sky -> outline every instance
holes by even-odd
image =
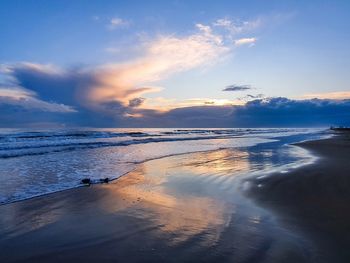
[[[78,126],[103,127],[302,127],[340,125],[350,125],[350,48],[350,1],[193,1],[102,1],[54,0],[48,1],[0,0],[0,127],[73,127]]]

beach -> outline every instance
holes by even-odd
[[[146,161],[137,165],[135,169],[109,184],[99,184],[62,191],[0,206],[0,262],[76,262],[80,260],[86,262],[350,262],[350,253],[347,249],[349,243],[350,215],[348,211],[350,178],[350,137],[346,134],[339,134],[331,138],[302,142],[292,147],[291,151],[306,150],[316,157],[314,161],[298,167],[269,174],[246,174],[251,168],[255,152],[244,148],[221,149],[175,155]],[[262,151],[257,147],[256,152]],[[272,158],[266,154],[265,158]]]
[[[349,161],[350,155],[350,135],[349,132],[339,133],[334,137],[330,139],[311,141],[296,144],[310,151],[315,155],[319,157],[319,160],[313,164],[303,167],[292,172],[289,176],[285,177],[271,176],[257,181],[264,186],[250,189],[249,194],[258,204],[267,208],[278,216],[283,223],[289,227],[298,226],[308,236],[310,236],[319,249],[319,257],[327,262],[349,262],[350,258],[350,253],[348,249],[350,238],[348,234],[350,230],[350,214],[348,210],[350,199],[350,194],[349,190],[350,184],[350,165]]]
[[[164,1],[78,0],[0,0],[0,263],[273,263],[350,263],[350,33],[350,1],[263,1],[223,0],[219,1],[181,0]]]

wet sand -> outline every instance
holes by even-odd
[[[320,257],[327,262],[350,262],[350,250],[348,249],[350,244],[350,212],[349,208],[350,202],[350,133],[338,133],[336,137],[329,139],[299,143],[298,145],[310,151],[319,158],[317,162],[311,165],[308,165],[296,170],[286,176],[272,176],[259,180],[253,178],[254,186],[245,194],[255,200],[256,204],[266,208],[273,213],[278,216],[280,223],[287,228],[292,228],[296,226],[314,243],[318,250]],[[258,187],[259,183],[263,187]]]
[[[86,262],[350,262],[350,253],[346,249],[350,242],[350,213],[347,208],[350,200],[350,138],[344,135],[330,139],[299,144],[321,158],[317,162],[285,174],[276,174],[260,179],[233,176],[232,170],[249,170],[249,163],[244,150],[226,150],[169,157],[143,163],[134,171],[112,183],[70,190],[16,203],[0,206],[0,262],[75,262],[80,260]],[[241,158],[231,159],[227,156],[236,156]]]

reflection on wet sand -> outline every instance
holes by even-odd
[[[34,231],[39,230],[59,220],[62,214],[63,203],[64,204],[66,200],[56,200],[56,202],[42,198],[42,200],[36,199],[31,199],[26,202],[13,203],[13,205],[1,206],[0,227],[0,238],[8,238],[20,236]],[[37,203],[38,201],[43,209],[38,209]]]
[[[109,200],[123,199],[125,206],[113,205],[113,202],[103,206],[111,213],[119,211],[135,206],[137,207],[126,212],[142,219],[146,219],[156,225],[160,231],[173,236],[171,240],[173,245],[177,242],[182,242],[191,237],[208,229],[212,229],[215,232],[206,236],[206,242],[215,242],[218,235],[216,232],[221,230],[228,218],[224,219],[224,203],[210,197],[190,195],[180,195],[174,192],[167,186],[169,174],[166,165],[171,163],[165,162],[164,164],[142,165],[136,170],[116,182],[114,187],[105,187],[113,197]]]
[[[188,262],[200,259],[203,262],[272,262],[283,262],[308,262],[305,250],[312,249],[305,238],[302,244],[297,229],[291,232],[279,225],[275,217],[267,211],[258,207],[251,201],[243,196],[239,191],[240,175],[247,173],[254,167],[254,156],[242,149],[228,149],[217,151],[174,156],[151,161],[142,164],[134,171],[114,182],[107,185],[95,185],[89,188],[83,188],[58,193],[48,196],[0,207],[0,211],[7,214],[6,220],[0,218],[0,253],[5,262],[24,260],[28,262],[61,262],[67,259],[83,260],[87,262],[101,262],[119,259],[130,262],[146,261],[151,262]],[[22,250],[21,256],[13,252],[13,248]],[[32,211],[30,220],[26,220],[27,210]]]
[[[304,248],[299,246],[296,234],[287,231],[277,224],[274,217],[266,211],[254,205],[251,201],[246,199],[238,192],[239,182],[236,176],[249,171],[252,164],[246,151],[233,149],[170,157],[145,163],[133,172],[120,179],[112,186],[104,186],[113,197],[108,200],[117,200],[121,198],[127,202],[129,207],[123,207],[124,212],[141,220],[145,220],[155,228],[153,235],[164,238],[168,246],[175,247],[191,246],[191,250],[199,249],[204,254],[203,249],[214,249],[223,260],[229,259],[222,255],[227,253],[238,262],[244,262],[248,259],[252,258],[276,256],[272,251],[284,251],[288,248],[288,254],[293,260],[297,259],[302,263],[303,256],[298,255]],[[104,207],[111,213],[120,211],[121,207],[110,203]],[[311,246],[306,241],[302,245],[306,247]],[[283,241],[276,241],[283,236]],[[195,238],[196,242],[191,241]]]
[[[242,172],[244,173],[249,171],[250,168],[249,155],[247,151],[236,149],[222,149],[224,150],[215,151],[200,153],[193,154],[190,160],[184,156],[181,159],[180,164],[176,165],[176,169],[181,167],[189,170],[189,172],[198,175],[202,174],[207,175],[211,174],[216,175],[221,174],[227,176],[236,175]]]

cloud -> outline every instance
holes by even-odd
[[[113,17],[115,18],[110,19],[108,26],[107,24],[108,29],[113,30],[119,28],[124,27],[129,25],[129,22],[123,19],[118,17]]]
[[[129,107],[139,107],[145,100],[145,98],[143,98],[139,97],[141,98],[136,98],[129,100]]]
[[[68,107],[59,103],[52,102],[48,104],[42,100],[36,101],[32,91],[21,90],[14,87],[10,87],[1,93],[0,100],[0,118],[1,126],[35,125],[32,123],[51,123],[55,125],[61,123],[72,125],[107,127],[115,126],[120,127],[304,127],[338,125],[350,125],[350,100],[309,99],[305,100],[293,100],[285,98],[258,98],[264,95],[252,95],[248,94],[246,103],[237,103],[227,100],[216,100],[204,98],[189,99],[183,102],[164,99],[163,106],[173,105],[173,108],[160,111],[162,100],[160,100],[149,108],[143,106],[149,102],[141,97],[131,96],[126,105],[121,101],[112,99],[99,101],[97,110],[89,105],[85,108],[85,104],[78,100],[73,104],[74,108]],[[87,84],[83,81],[90,80],[90,84],[95,82],[89,73],[87,78],[82,71],[78,71],[73,74],[81,73],[80,82],[72,81],[67,73],[49,70],[39,67],[35,67],[31,81],[35,80],[34,76],[38,77],[38,72],[34,73],[39,70],[40,74],[49,74],[54,81],[60,80],[59,83],[66,83],[68,89],[72,89],[71,95],[75,94],[80,98],[78,83]],[[29,83],[30,72],[23,73],[23,67],[20,79],[23,83]],[[36,84],[48,84],[52,82],[47,75],[41,83],[36,80]],[[38,87],[49,87],[53,90],[62,86],[49,86],[39,85]],[[137,94],[146,91],[141,89],[130,93]],[[57,94],[54,90],[52,98],[61,98],[61,95],[53,96]],[[23,95],[31,99],[22,100]],[[73,113],[61,115],[63,111]],[[69,112],[76,108],[79,112]],[[61,76],[66,76],[64,81]],[[38,88],[35,93],[41,90]]]
[[[0,126],[6,126],[39,123],[108,127],[114,126],[121,127],[260,127],[350,125],[350,100],[341,100],[349,97],[349,92],[341,92],[314,94],[306,94],[302,100],[292,100],[285,98],[265,98],[262,94],[254,95],[249,94],[240,100],[204,98],[193,98],[181,101],[164,98],[145,98],[145,94],[158,92],[163,88],[157,87],[158,82],[174,74],[201,67],[212,66],[234,50],[233,38],[260,25],[259,21],[234,22],[228,19],[219,19],[213,25],[196,24],[196,32],[186,36],[160,35],[150,40],[138,44],[142,50],[141,55],[131,60],[95,66],[80,66],[61,68],[55,66],[32,63],[20,63],[0,66],[1,79],[0,94]],[[247,85],[230,85],[223,90],[228,91],[246,91],[252,88]],[[252,44],[252,38],[239,38],[241,44]],[[308,99],[315,97],[332,99]],[[115,26],[121,25],[119,21],[115,21]]]
[[[234,43],[236,46],[240,46],[245,45],[253,46],[257,40],[257,39],[253,37],[254,38],[243,38],[235,40]]]
[[[145,111],[142,114],[142,118],[137,118],[130,121],[123,121],[119,124],[127,126],[142,127],[316,127],[326,127],[332,125],[350,125],[350,100],[334,101],[336,100],[293,100],[285,98],[265,98],[250,101],[243,105],[225,105],[221,106],[209,105],[194,106],[178,108],[163,112]]]
[[[31,109],[49,112],[66,113],[71,113],[77,111],[72,107],[61,103],[47,102],[42,100],[38,98],[35,92],[28,90],[22,88],[17,86],[0,86],[0,104],[4,105],[11,105],[21,107],[25,109]]]
[[[9,64],[0,66],[0,73],[5,84],[1,86],[0,105],[12,105],[17,112],[20,107],[28,113],[39,110],[43,112],[59,114],[64,113],[75,113],[72,115],[66,114],[64,118],[69,122],[92,126],[107,125],[112,126],[130,118],[145,118],[145,116],[157,116],[173,109],[205,106],[212,108],[242,104],[242,101],[207,98],[195,98],[182,101],[154,98],[145,98],[145,94],[159,92],[162,88],[157,86],[158,82],[174,74],[190,70],[195,68],[211,66],[232,53],[234,49],[231,32],[225,32],[217,29],[223,26],[225,21],[217,21],[217,25],[205,25],[199,23],[195,25],[196,30],[191,34],[183,36],[169,35],[160,35],[150,40],[144,40],[139,43],[139,56],[131,60],[94,66],[78,66],[63,68],[48,64],[24,63]],[[119,18],[110,20],[111,27],[125,26],[128,22]],[[240,32],[251,27],[250,22],[242,22]],[[110,49],[111,53],[117,49]],[[43,124],[46,120],[40,120]]]
[[[190,107],[199,106],[224,106],[241,105],[243,101],[237,100],[224,99],[202,98],[193,98],[182,100],[173,99],[169,99],[161,97],[158,97],[154,98],[150,98],[144,101],[144,108],[149,109],[157,109],[157,111],[165,112],[174,109]]]
[[[62,104],[46,102],[31,96],[5,96],[1,95],[2,91],[0,88],[0,104],[4,104],[22,107],[22,108],[27,109],[39,110],[47,112],[66,113],[70,113],[75,112],[77,111],[73,108],[69,106]]]
[[[48,64],[20,63],[0,66],[1,81],[0,92],[0,125],[5,126],[26,125],[31,125],[35,122],[43,123],[106,127],[116,126],[121,127],[255,127],[350,125],[350,100],[340,100],[348,97],[349,92],[318,94],[307,94],[305,98],[319,97],[324,98],[332,98],[338,100],[318,99],[291,100],[284,98],[265,98],[262,94],[254,95],[248,94],[243,98],[234,100],[199,97],[180,101],[172,99],[158,97],[146,98],[146,94],[159,92],[162,88],[157,85],[159,81],[165,79],[174,74],[197,68],[211,66],[233,52],[235,48],[232,37],[259,26],[259,22],[233,22],[227,19],[221,19],[211,25],[197,24],[194,33],[185,36],[167,35],[159,35],[152,39],[139,43],[141,51],[139,56],[131,60],[94,66],[79,66],[63,68]],[[246,91],[253,89],[248,85],[231,85],[226,87],[224,91]],[[241,42],[249,43],[248,38],[240,38]]]
[[[350,125],[350,100],[322,100],[318,99],[304,100],[293,100],[281,97],[276,98],[268,98],[249,101],[244,106],[236,108],[232,117],[235,126],[248,127],[309,127],[318,126],[341,125]]]
[[[238,85],[234,84],[232,85],[227,86],[222,90],[225,91],[244,91],[252,89],[253,88],[249,85]]]
[[[36,109],[40,107],[43,111],[70,112],[78,111],[89,117],[99,114],[113,116],[119,115],[126,116],[138,116],[141,108],[146,106],[145,99],[140,99],[143,95],[153,92],[159,92],[162,88],[152,85],[158,81],[166,78],[173,74],[199,67],[211,65],[230,52],[232,47],[225,44],[222,40],[223,36],[213,32],[209,26],[197,24],[197,33],[182,37],[171,35],[159,36],[152,40],[141,43],[143,54],[135,59],[119,63],[114,63],[97,66],[81,66],[66,68],[60,68],[55,66],[32,63],[19,63],[1,66],[1,72],[7,77],[7,83],[11,88],[22,91],[17,94],[17,98],[1,95],[1,103],[9,103],[27,108],[31,107]],[[6,89],[7,94],[9,89]]]
[[[97,104],[102,101],[113,100],[117,100],[126,105],[130,99],[152,92],[156,92],[160,89],[151,86],[158,81],[166,78],[173,74],[199,67],[213,64],[230,51],[230,48],[221,43],[217,35],[205,33],[201,31],[190,36],[181,38],[173,36],[162,36],[149,43],[145,43],[145,51],[143,56],[135,60],[124,63],[104,65],[94,69],[94,83],[85,89],[87,93],[86,99]]]
[[[54,127],[63,126],[67,119],[66,120],[67,115],[72,116],[72,114],[65,114],[54,112],[50,112],[29,108],[24,107],[17,104],[0,103],[0,127],[8,128],[9,127]],[[71,125],[75,125],[72,122]],[[0,99],[1,101],[3,98]]]
[[[175,108],[170,110],[161,112],[150,110],[145,110],[138,112],[143,118],[126,119],[120,120],[120,126],[133,127],[328,127],[331,125],[350,125],[350,100],[321,100],[317,99],[309,100],[293,100],[280,97],[278,98],[272,98],[256,99],[248,102],[242,105],[204,105]]]
[[[350,91],[341,91],[337,92],[332,92],[320,93],[316,93],[306,94],[301,97],[304,99],[311,99],[315,98],[322,99],[332,99],[337,100],[350,99]]]
[[[232,22],[232,21],[226,18],[224,18],[216,20],[213,24],[214,26],[218,26],[228,28],[226,27],[231,27],[233,23]]]
[[[172,109],[168,111],[160,112],[149,111],[144,113],[142,118],[133,120],[132,125],[136,127],[138,126],[145,127],[224,127],[231,124],[229,120],[234,108],[230,105],[219,106],[211,105],[203,105],[201,106],[196,106],[184,107]],[[130,125],[130,121],[128,124]]]
[[[246,102],[258,99],[266,99],[266,96],[263,94],[251,95],[253,94],[248,94],[243,97],[238,98],[238,100],[242,102],[243,105],[245,101],[246,104]]]
[[[18,92],[18,90],[25,91],[28,96],[32,96],[47,102],[53,102],[72,106],[77,104],[76,96],[78,91],[79,86],[92,81],[92,77],[76,68],[64,70],[51,65],[46,65],[30,63],[19,63],[11,65],[7,65],[8,75],[12,78],[8,83],[10,88]]]
[[[213,26],[196,23],[197,31],[190,35],[179,37],[172,35],[161,35],[152,40],[142,42],[139,46],[143,47],[143,54],[135,59],[118,63],[114,63],[91,67],[76,67],[64,69],[49,65],[30,63],[23,63],[7,66],[7,75],[13,77],[18,86],[32,91],[43,100],[68,105],[74,107],[78,106],[98,111],[102,109],[105,102],[117,101],[127,107],[130,100],[140,97],[148,93],[160,91],[154,84],[158,81],[166,78],[173,74],[199,67],[212,65],[233,51],[233,43],[227,40],[229,35],[213,30]],[[124,25],[126,21],[117,17],[110,21],[113,26]],[[241,22],[241,28],[251,27],[252,22]],[[216,26],[223,25],[225,21],[218,21]],[[108,51],[115,51],[115,48]]]
[[[193,34],[183,37],[179,37],[172,35],[165,35],[159,36],[151,41],[147,41],[142,44],[144,51],[142,56],[136,59],[122,63],[104,65],[95,69],[95,79],[96,84],[90,89],[89,96],[90,100],[101,101],[113,99],[121,101],[125,104],[133,97],[138,97],[148,92],[156,92],[158,89],[144,89],[141,87],[152,86],[158,81],[166,78],[173,74],[189,70],[195,68],[211,65],[222,59],[225,55],[230,53],[233,47],[223,42],[224,36],[213,32],[211,27],[201,24],[197,24],[195,28],[199,29]]]
[[[110,96],[90,98],[94,91],[100,91],[100,77],[121,74],[117,80],[128,79],[128,74],[133,77],[134,67],[130,72],[128,66],[126,71],[113,69],[109,67],[85,68],[59,69],[50,65],[18,64],[7,68],[13,79],[12,86],[2,86],[0,94],[0,118],[1,126],[10,126],[21,125],[33,125],[33,123],[47,123],[88,126],[108,127],[112,126],[125,127],[246,127],[285,127],[310,126],[350,125],[350,100],[311,99],[301,100],[293,100],[285,98],[263,98],[262,94],[254,95],[248,94],[245,102],[237,102],[233,100],[202,98],[196,98],[180,101],[159,98],[151,99],[145,99],[139,95],[158,90],[158,87],[147,86],[139,87],[130,85],[138,82],[133,79],[131,84],[124,86],[117,82],[104,82],[104,89],[111,89]],[[154,79],[153,75],[145,77],[141,78]]]
[[[216,20],[213,24],[213,26],[223,28],[227,30],[233,35],[239,34],[245,32],[253,30],[257,28],[262,25],[262,21],[260,18],[253,20],[248,21],[244,21],[238,20],[234,21],[227,18],[223,18]]]
[[[264,94],[260,94],[254,95],[248,94],[245,96],[251,99],[261,99],[265,97]]]

